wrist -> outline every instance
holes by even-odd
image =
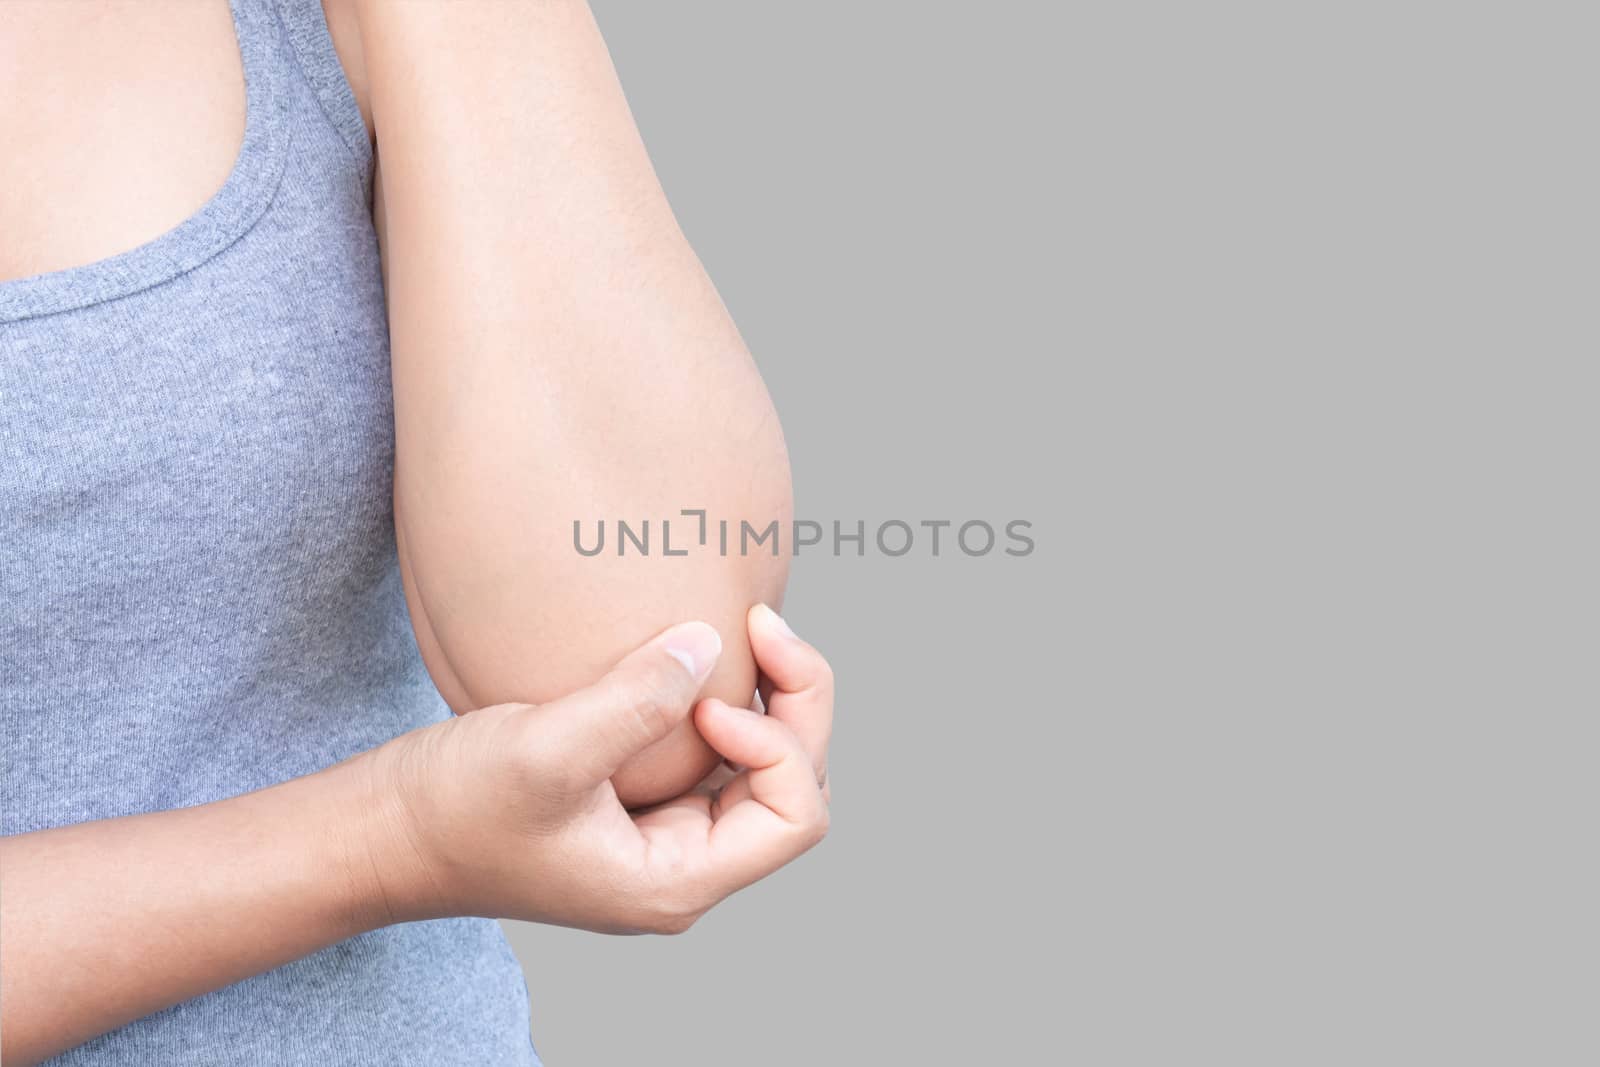
[[[402,779],[408,765],[415,762],[414,737],[403,735],[377,748],[357,755],[327,770],[337,794],[330,809],[339,815],[333,822],[334,863],[346,882],[346,910],[358,932],[398,923],[443,917],[452,913],[419,840],[417,818]]]

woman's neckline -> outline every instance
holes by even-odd
[[[0,283],[0,324],[90,307],[147,290],[187,273],[225,250],[251,229],[271,201],[283,173],[284,95],[277,37],[281,31],[273,13],[258,0],[229,0],[245,86],[245,123],[239,151],[223,184],[200,209],[172,228],[131,249],[93,262]]]

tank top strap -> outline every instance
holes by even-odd
[[[374,155],[364,118],[332,41],[321,0],[276,0],[276,6],[299,69],[315,94],[324,114],[347,146],[364,196],[370,204]]]

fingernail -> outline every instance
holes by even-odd
[[[798,637],[784,618],[767,604],[763,603],[760,606],[764,614],[769,617],[772,623],[780,633],[791,638]]]
[[[722,646],[720,635],[715,628],[704,622],[690,622],[674,628],[663,637],[663,646],[666,652],[683,665],[686,671],[697,681],[704,679],[710,672],[720,654]]]

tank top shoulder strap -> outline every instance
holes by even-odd
[[[334,47],[321,0],[274,0],[298,68],[314,92],[323,112],[349,150],[365,196],[371,200],[373,153],[365,122],[343,66]]]

